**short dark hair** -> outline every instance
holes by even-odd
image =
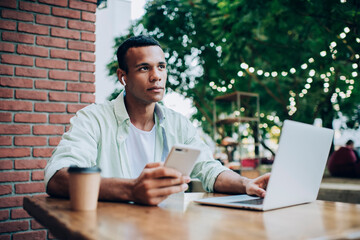
[[[118,63],[119,68],[123,70],[127,73],[128,71],[128,67],[125,58],[128,49],[135,47],[155,46],[159,46],[161,49],[161,47],[158,41],[157,41],[153,38],[149,36],[141,35],[137,35],[139,36],[134,36],[129,38],[122,43],[119,47],[117,51],[117,55]]]
[[[353,145],[354,143],[354,141],[350,139],[350,141],[349,139],[346,143],[346,146]]]

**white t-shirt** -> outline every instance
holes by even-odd
[[[130,122],[129,133],[128,137],[126,140],[126,146],[130,164],[132,178],[136,178],[140,175],[144,168],[147,163],[154,162],[155,152],[156,129],[155,124],[151,131],[144,131],[137,128]]]

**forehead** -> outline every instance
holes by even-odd
[[[126,60],[129,67],[134,66],[135,66],[141,63],[156,64],[160,62],[165,62],[165,58],[163,50],[158,46],[147,46],[143,47],[135,47],[128,49],[127,53],[126,54]]]

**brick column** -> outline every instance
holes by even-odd
[[[48,239],[48,232],[22,209],[22,200],[25,195],[45,194],[44,177],[43,169],[55,146],[59,143],[61,136],[67,129],[70,119],[78,110],[95,101],[94,93],[95,89],[94,80],[95,62],[95,22],[96,0],[34,0],[30,1],[10,0],[0,0],[0,62],[0,196],[0,239]]]

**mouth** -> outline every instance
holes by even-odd
[[[147,89],[148,91],[159,92],[165,89],[162,87],[154,86],[156,87],[152,87]]]

